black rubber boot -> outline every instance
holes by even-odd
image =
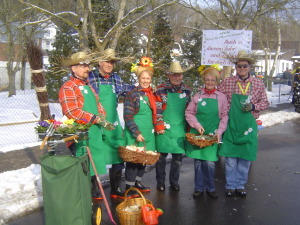
[[[135,184],[136,189],[137,188],[142,192],[150,192],[151,188],[150,190],[150,187],[146,187],[140,182],[142,181],[136,181]]]
[[[110,179],[111,188],[110,197],[115,198],[119,198],[124,199],[124,195],[125,193],[121,190],[120,186],[122,177],[122,170],[114,170],[110,169],[109,171]]]
[[[96,176],[95,175],[91,177],[92,191],[92,198],[94,199],[96,199],[99,200],[104,198],[102,196],[98,185]]]

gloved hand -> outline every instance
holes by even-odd
[[[103,126],[104,129],[107,130],[114,130],[115,128],[116,127],[112,124],[106,121],[105,120],[105,124]]]
[[[252,111],[252,104],[250,103],[246,103],[248,104],[244,104],[242,107],[242,111],[248,112]]]

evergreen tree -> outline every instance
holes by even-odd
[[[48,51],[50,65],[46,74],[47,92],[48,90],[49,99],[53,101],[58,101],[58,93],[60,88],[67,78],[67,72],[61,70],[60,65],[60,61],[62,57],[68,57],[73,53],[79,51],[79,45],[78,38],[75,31],[71,29],[68,25],[63,24],[57,28],[58,31],[55,38],[55,42],[53,43],[54,51]]]
[[[153,37],[151,41],[152,43],[151,51],[152,55],[153,61],[156,65],[157,63],[159,67],[164,67],[169,66],[172,60],[171,55],[171,51],[173,47],[174,41],[173,35],[167,15],[164,11],[160,11],[156,18],[156,22],[154,26]],[[155,70],[156,79],[155,83],[159,83],[162,82],[165,72],[161,69],[156,67]]]
[[[92,3],[93,17],[96,28],[98,35],[100,38],[104,36],[107,32],[116,22],[116,9],[113,4],[110,3],[110,1],[104,0],[92,0],[91,3]],[[89,36],[89,45],[90,49],[94,49],[95,47],[94,41],[92,39],[90,34]]]
[[[200,73],[199,75],[198,69],[201,64],[202,39],[202,32],[199,27],[199,29],[197,30],[193,30],[192,32],[186,33],[184,34],[183,39],[182,45],[184,62],[188,62],[189,64],[193,64],[196,66],[188,72],[186,73],[185,78],[185,83],[187,84],[195,91],[197,91],[198,87],[203,84],[202,80],[200,78]],[[197,23],[196,26],[197,28]]]

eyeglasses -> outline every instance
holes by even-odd
[[[249,66],[249,64],[237,64],[237,68],[248,68]]]

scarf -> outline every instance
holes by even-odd
[[[141,90],[143,93],[144,91],[147,96],[149,100],[151,111],[152,109],[152,116],[153,124],[157,123],[156,122],[156,98],[151,87],[142,89]]]
[[[207,90],[205,87],[204,91],[208,94],[210,95],[211,94],[215,92],[216,90],[216,88],[215,88],[212,90]]]

